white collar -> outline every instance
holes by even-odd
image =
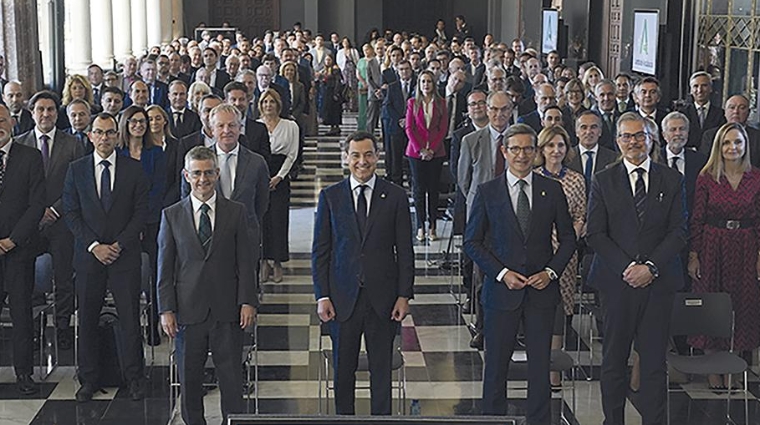
[[[528,173],[527,177],[520,178],[516,176],[507,168],[506,174],[507,178],[508,185],[511,187],[515,186],[518,182],[520,180],[524,180],[527,184],[529,188],[532,184],[532,181],[533,173]]]
[[[195,197],[195,195],[191,193],[190,199],[192,204],[193,212],[198,212],[204,202]],[[216,203],[216,199],[217,197],[215,190],[213,194],[205,203],[210,207],[211,211],[215,211]]]
[[[632,174],[635,170],[639,168],[644,168],[645,172],[649,173],[651,165],[651,158],[647,157],[647,159],[639,165],[635,165],[631,163],[626,159],[624,157],[623,162],[625,166],[628,174]]]
[[[56,129],[54,126],[53,129],[46,133],[42,133],[36,125],[34,129],[35,136],[38,141],[40,139],[42,135],[46,135],[49,137],[49,141],[53,142]],[[19,115],[20,117],[20,112]]]
[[[581,144],[580,143],[578,144],[579,152],[582,155],[586,153],[584,152],[590,151],[595,153],[593,154],[597,154],[599,149],[599,147],[598,142],[593,148],[589,149],[585,147]]]
[[[363,183],[358,180],[352,175],[351,175],[349,179],[352,192],[360,185],[364,185],[368,186],[370,190],[374,190],[375,185],[376,183],[377,177],[374,173],[373,176],[365,183]]]
[[[239,155],[240,145],[240,143],[236,143],[236,146],[229,152],[225,152],[219,147],[218,143],[215,143],[215,151],[218,156],[221,155]]]
[[[96,166],[98,165],[104,160],[108,161],[111,165],[112,167],[115,163],[117,154],[115,148],[114,151],[106,158],[104,158],[96,151],[93,152],[94,161]]]

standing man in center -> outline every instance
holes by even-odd
[[[355,377],[362,334],[364,334],[369,361],[371,396],[371,415],[391,415],[391,364],[394,340],[399,324],[408,312],[408,303],[413,294],[414,266],[411,221],[407,196],[403,189],[378,177],[375,172],[378,160],[377,140],[369,132],[355,132],[346,139],[345,146],[351,177],[325,189],[320,193],[316,218],[312,251],[312,272],[319,317],[324,322],[330,322],[334,357],[336,414],[353,415],[355,411]]]
[[[483,388],[483,415],[507,415],[506,388],[509,364],[514,349],[518,330],[523,323],[528,360],[528,385],[527,418],[529,424],[549,424],[551,420],[549,371],[554,312],[560,300],[558,279],[576,249],[575,234],[566,199],[561,184],[532,172],[536,153],[536,134],[527,124],[515,124],[507,129],[502,142],[501,151],[507,164],[506,172],[479,186],[472,205],[465,236],[464,247],[467,253],[484,273],[482,300],[485,313],[485,364]],[[552,246],[552,232],[556,228],[559,245],[555,253]]]
[[[675,292],[684,285],[684,276],[679,253],[686,243],[686,215],[683,177],[677,170],[651,161],[652,135],[647,131],[644,119],[639,113],[630,112],[622,115],[617,124],[617,143],[623,157],[622,161],[596,174],[592,181],[589,199],[587,241],[595,253],[589,272],[588,283],[599,291],[602,301],[605,333],[600,384],[606,425],[623,425],[628,386],[627,366],[631,345],[634,341],[641,360],[640,392],[642,424],[665,424],[667,379],[665,358],[668,340],[670,316]]]

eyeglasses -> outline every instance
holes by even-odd
[[[134,125],[142,125],[146,124],[146,120],[144,119],[138,119],[132,118],[128,120],[128,123]]]
[[[471,102],[467,103],[468,108],[469,107],[477,107],[482,106],[486,104],[486,100],[482,100],[480,101]]]
[[[117,131],[113,129],[105,130],[106,131],[99,129],[95,129],[90,132],[96,137],[99,138],[105,136],[110,138],[111,137],[115,136],[117,133]]]
[[[632,138],[639,142],[643,142],[647,140],[648,134],[647,132],[643,131],[632,134],[630,133],[622,133],[618,135],[618,138],[622,141],[626,143],[630,142]]]
[[[211,170],[196,170],[188,171],[188,173],[191,177],[196,179],[201,177],[202,176],[209,178],[207,177],[213,177],[217,174],[217,170],[213,169]]]
[[[508,114],[512,112],[512,107],[508,106],[501,107],[501,108],[490,106],[488,106],[488,110],[495,113],[500,114]]]
[[[531,155],[532,154],[536,151],[536,147],[534,146],[527,146],[523,147],[517,146],[509,146],[505,148],[511,153],[511,154],[516,156],[523,152],[527,155]]]

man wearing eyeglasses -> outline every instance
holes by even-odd
[[[529,424],[547,424],[551,422],[549,371],[554,311],[560,300],[558,279],[576,248],[575,235],[564,192],[558,182],[533,173],[533,165],[537,152],[535,131],[526,124],[517,124],[508,128],[501,141],[500,151],[507,167],[493,179],[479,186],[472,204],[464,242],[464,249],[484,274],[482,300],[485,321],[484,328],[486,354],[484,371],[482,413],[486,415],[507,415],[506,385],[509,368],[519,328],[523,324],[528,362],[528,382],[527,419]],[[559,244],[555,252],[552,246],[552,234],[555,229]]]
[[[627,112],[617,122],[617,142],[623,161],[596,174],[593,180],[589,199],[587,241],[595,253],[588,276],[588,284],[599,291],[604,311],[604,337],[601,377],[602,403],[606,424],[623,424],[628,386],[627,365],[631,344],[635,344],[641,360],[640,410],[644,424],[665,423],[667,382],[665,358],[671,309],[675,292],[684,285],[683,271],[679,254],[686,242],[686,215],[683,177],[678,171],[652,161],[649,155],[652,145],[652,136],[646,129],[644,118],[638,112]]]
[[[74,260],[79,312],[79,379],[81,386],[76,394],[76,400],[81,403],[91,400],[95,392],[101,388],[100,347],[98,324],[106,290],[110,289],[116,304],[122,336],[120,355],[123,375],[128,384],[129,394],[134,401],[141,400],[144,394],[143,381],[144,365],[139,317],[141,270],[141,235],[147,216],[148,181],[139,162],[128,157],[116,154],[117,124],[114,117],[106,113],[100,113],[93,122],[89,136],[95,151],[71,163],[66,174],[63,190],[63,212],[65,220],[75,239]]]

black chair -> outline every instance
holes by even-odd
[[[733,374],[743,374],[744,384],[745,419],[749,417],[747,378],[748,363],[742,358],[733,352],[734,344],[734,314],[730,295],[726,293],[676,293],[671,318],[670,336],[703,336],[718,338],[730,339],[730,346],[729,351],[717,351],[702,355],[681,355],[671,352],[667,353],[667,361],[670,367],[685,374],[703,375],[712,374],[729,375],[728,388],[726,392],[726,419],[732,423],[736,423],[730,416],[730,405],[732,389],[731,379]],[[670,425],[670,389],[668,385],[667,398],[668,411],[667,420]]]

